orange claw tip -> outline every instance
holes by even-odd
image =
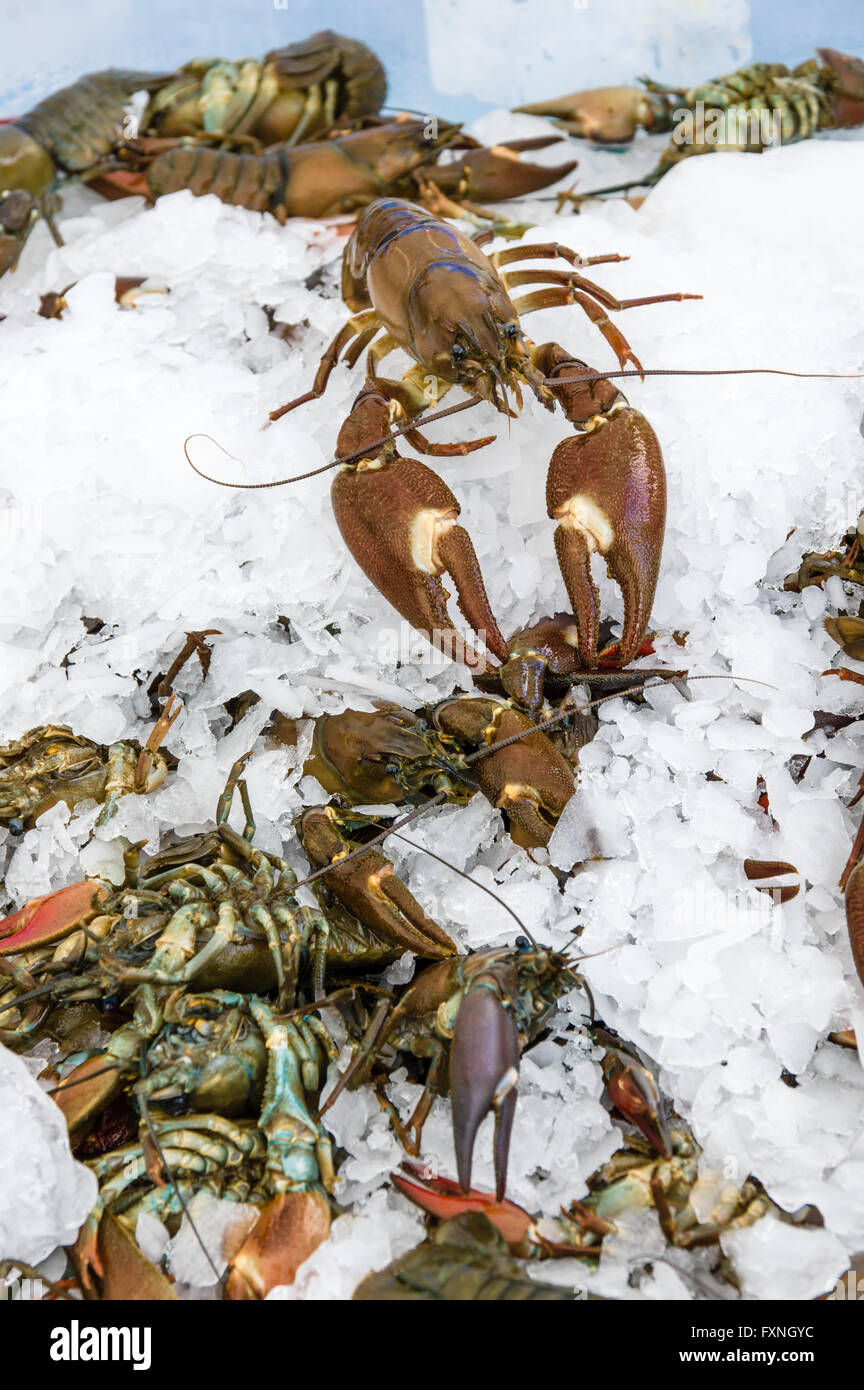
[[[86,880],[29,901],[23,908],[0,922],[0,954],[7,954],[56,942],[87,922],[98,910],[98,906],[108,895],[108,889],[104,884],[91,880]]]
[[[481,1212],[488,1218],[511,1247],[521,1246],[526,1239],[533,1224],[533,1218],[522,1208],[508,1199],[497,1201],[494,1194],[471,1189],[465,1194],[457,1183],[445,1178],[426,1176],[426,1170],[421,1166],[405,1162],[403,1166],[406,1172],[394,1172],[389,1176],[397,1190],[434,1218],[442,1221],[466,1212]]]
[[[263,1207],[257,1222],[232,1262],[224,1296],[231,1300],[263,1299],[270,1291],[278,1286],[292,1283],[300,1266],[329,1236],[330,1222],[330,1205],[325,1195],[317,1189],[285,1193],[275,1197]]]
[[[617,670],[621,665],[621,644],[618,640],[598,651],[596,664],[598,670]],[[631,659],[634,660],[655,654],[656,650],[653,641],[650,637],[646,637],[642,641]]]
[[[662,1102],[651,1074],[644,1068],[633,1062],[625,1062],[613,1052],[609,1052],[602,1062],[607,1093],[612,1103],[621,1114],[640,1131],[657,1152],[667,1157],[671,1156],[671,1141],[665,1119],[662,1112]]]

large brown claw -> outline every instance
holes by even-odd
[[[659,444],[647,419],[628,405],[606,419],[602,429],[563,441],[553,453],[547,483],[547,505],[550,516],[559,522],[555,537],[557,555],[578,627],[580,657],[587,667],[595,664],[600,622],[599,595],[591,576],[590,559],[595,550],[605,557],[609,573],[622,589],[625,614],[620,647],[621,665],[633,660],[648,623],[659,571],[666,512],[665,474]]]
[[[263,1207],[256,1224],[232,1262],[225,1290],[225,1297],[234,1300],[263,1299],[275,1287],[292,1283],[300,1266],[329,1235],[330,1223],[330,1205],[324,1194],[316,1190],[286,1192],[275,1197]]]
[[[447,593],[440,577],[448,572],[455,584],[460,608],[468,623],[500,660],[506,660],[507,647],[491,609],[470,535],[457,522],[460,510],[457,499],[441,477],[418,460],[398,456],[392,447],[375,449],[373,445],[390,431],[387,402],[374,391],[361,394],[337,441],[337,455],[344,456],[371,444],[370,455],[342,468],[333,482],[331,496],[336,519],[348,549],[369,579],[404,618],[451,658],[473,667],[485,665],[484,659],[462,639],[447,613]]]
[[[578,629],[578,651],[585,668],[595,664],[600,624],[599,596],[591,575],[591,556],[596,552],[605,558],[608,571],[621,587],[624,603],[624,625],[619,647],[620,665],[627,665],[635,656],[648,623],[659,571],[666,517],[666,480],[660,445],[650,423],[623,398],[609,382],[590,383],[567,380],[585,370],[584,365],[565,367],[565,350],[551,343],[538,351],[538,362],[543,370],[554,370],[563,387],[556,392],[568,418],[584,432],[561,442],[552,455],[547,480],[547,511],[558,524],[555,535],[556,551]]]
[[[508,817],[510,835],[517,844],[527,848],[546,845],[563,810],[575,790],[572,766],[544,732],[535,729],[529,715],[505,701],[454,698],[441,702],[434,710],[434,725],[444,734],[478,751],[471,764],[483,795]],[[511,738],[515,740],[499,750],[495,746]]]
[[[660,130],[669,128],[664,118],[665,106],[640,88],[622,86],[582,90],[556,99],[516,107],[514,111],[553,119],[571,135],[601,143],[621,144],[632,140],[638,127]]]
[[[360,847],[344,835],[341,826],[349,821],[348,813],[339,813],[332,807],[307,809],[300,821],[301,840],[315,869],[333,865],[325,880],[327,890],[356,918],[383,940],[391,942],[402,951],[411,950],[424,959],[445,959],[455,954],[457,948],[450,937],[423,909],[394,871],[391,862],[376,849],[371,847],[361,854],[342,863],[348,852]]]
[[[552,167],[522,161],[515,152],[505,145],[471,150],[452,163],[424,166],[416,171],[415,177],[424,182],[432,181],[441,192],[450,197],[467,198],[476,202],[500,202],[534,193],[555,183],[565,177],[578,166],[575,160]]]
[[[515,1110],[520,1050],[517,1026],[512,1015],[504,1006],[494,984],[478,978],[468,991],[461,1004],[454,1029],[450,1062],[454,1141],[459,1182],[463,1192],[470,1192],[474,1142],[481,1122],[491,1108],[495,1113],[495,1138],[494,1149],[497,1201],[501,1201],[505,1193],[510,1139]]]

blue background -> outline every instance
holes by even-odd
[[[389,72],[392,103],[469,119],[488,109],[609,82],[630,82],[642,71],[667,81],[701,81],[754,59],[800,63],[821,43],[864,56],[864,4],[859,0],[610,0],[347,0],[0,0],[0,115],[20,114],[46,93],[86,72],[113,65],[156,69],[171,68],[194,56],[256,56],[326,26],[363,39],[380,54]],[[437,54],[431,52],[429,22],[437,31]],[[452,57],[444,50],[452,33]]]

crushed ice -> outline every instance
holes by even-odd
[[[608,703],[582,760],[582,784],[549,846],[553,865],[597,855],[565,887],[504,837],[499,816],[484,801],[433,811],[410,830],[415,846],[426,844],[500,893],[540,939],[561,947],[575,930],[601,1016],[657,1060],[660,1082],[705,1149],[705,1162],[760,1179],[785,1210],[816,1204],[825,1229],[801,1230],[770,1219],[723,1239],[748,1297],[812,1298],[864,1247],[864,1079],[858,1057],[825,1041],[829,1030],[864,1026],[864,1003],[847,942],[837,882],[859,815],[844,810],[864,766],[864,725],[808,736],[817,708],[858,714],[861,693],[821,674],[837,655],[821,619],[853,603],[838,580],[797,597],[781,587],[804,550],[830,547],[860,511],[862,383],[761,377],[628,380],[626,393],[654,422],[670,477],[668,530],[653,617],[659,662],[725,678],[652,694],[644,707]],[[0,740],[44,722],[65,722],[98,741],[142,736],[151,718],[140,680],[166,668],[190,628],[219,628],[208,680],[191,662],[177,682],[186,710],[167,741],[180,766],[155,796],[125,799],[112,823],[94,832],[95,810],[55,808],[17,843],[0,831],[12,905],[88,871],[119,869],[118,835],[155,847],[170,828],[191,833],[209,821],[232,761],[254,743],[273,707],[295,719],[387,697],[415,707],[468,681],[402,628],[344,551],[329,505],[326,476],[269,493],[232,493],[196,478],[182,459],[186,436],[208,434],[188,444],[196,465],[225,478],[260,482],[313,469],[332,457],[336,428],[360,386],[358,372],[334,371],[327,399],[262,432],[268,410],[305,389],[322,348],[345,318],[336,285],[345,227],[275,221],[180,192],[147,211],[138,200],[108,203],[74,189],[67,192],[61,249],[38,227],[16,272],[0,282],[6,481],[0,489]],[[621,297],[676,289],[701,293],[703,300],[641,308],[619,319],[645,366],[856,371],[864,364],[864,307],[857,277],[864,206],[864,142],[820,139],[763,155],[690,159],[661,182],[638,213],[621,200],[556,217],[551,201],[530,204],[540,226],[525,241],[556,239],[590,255],[615,249],[632,259],[597,276]],[[565,600],[543,504],[544,466],[565,426],[530,402],[507,429],[485,409],[460,417],[462,437],[499,431],[490,449],[439,465],[461,502],[504,631],[561,609]],[[531,1210],[549,1213],[585,1193],[585,1178],[616,1149],[594,1051],[577,1030],[586,1003],[576,991],[556,1010],[549,1038],[523,1060],[509,1194]],[[344,1158],[336,1195],[346,1211],[283,1298],[340,1298],[421,1238],[420,1215],[385,1184],[400,1151],[373,1094],[344,1094],[328,1115]],[[0,1049],[0,1254],[35,1260],[74,1235],[94,1193],[92,1179],[71,1161],[62,1125],[23,1062]],[[651,1212],[608,1241],[591,1287],[622,1297],[699,1297],[699,1261],[664,1249]],[[512,939],[513,921],[499,906],[415,848],[394,841],[391,855],[421,901],[467,947]],[[277,848],[310,787],[298,749],[260,750],[247,769],[261,845]],[[545,310],[528,325],[536,341],[555,336],[595,366],[614,367],[609,349],[576,310]],[[799,868],[803,893],[776,907],[742,877],[744,858],[788,859]],[[453,1174],[448,1106],[436,1101],[424,1135],[424,1158]],[[113,275],[143,274],[170,290],[122,311],[113,301]],[[184,1229],[170,1245],[177,1278],[209,1283]],[[499,139],[541,132],[543,123],[498,113],[476,128]],[[613,160],[578,146],[580,188],[608,182]],[[38,295],[74,282],[62,322],[37,317]],[[222,703],[251,689],[262,699],[230,734]],[[477,1145],[476,1185],[491,1183],[490,1136],[485,1126]],[[640,136],[625,169],[651,167],[658,144]],[[389,1095],[404,1110],[418,1089],[397,1071]],[[618,592],[602,577],[605,610],[620,617]],[[141,1229],[142,1244],[161,1254],[165,1232]],[[790,757],[814,755],[800,781],[790,776]],[[545,1265],[541,1277],[567,1280],[568,1266]],[[652,1270],[634,1284],[630,1272],[653,1254]],[[774,822],[755,801],[761,778]],[[206,1216],[215,1240],[228,1218]],[[269,333],[267,308],[286,335]],[[105,624],[88,636],[82,616]]]

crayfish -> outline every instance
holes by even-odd
[[[398,1135],[410,1153],[419,1153],[423,1127],[435,1095],[450,1090],[457,1169],[462,1190],[469,1191],[474,1145],[480,1124],[490,1109],[495,1115],[494,1151],[497,1200],[504,1194],[521,1050],[536,1038],[560,999],[583,984],[573,959],[520,937],[513,948],[486,949],[425,968],[395,1005],[383,1000],[375,1007],[353,1059],[321,1110],[323,1114],[345,1087],[355,1089],[367,1079],[383,1049],[390,1047],[430,1061],[424,1089],[411,1117],[404,1125],[388,1105]]]
[[[334,133],[330,138],[275,144],[258,153],[211,148],[144,137],[128,146],[131,163],[142,167],[144,173],[130,185],[128,174],[117,175],[126,191],[140,191],[153,198],[188,188],[197,197],[212,193],[225,203],[270,214],[283,224],[290,217],[320,218],[355,212],[385,194],[415,198],[452,214],[498,224],[496,215],[479,204],[522,196],[557,182],[575,167],[574,161],[549,168],[518,159],[518,151],[548,145],[546,138],[514,142],[488,149],[461,133],[460,125],[436,119],[431,130],[428,122],[403,115],[385,123]],[[444,151],[468,150],[447,163],[439,162]],[[509,233],[512,224],[502,222],[502,228]]]
[[[100,181],[98,187],[114,196],[127,190],[157,196],[189,188],[196,196],[211,193],[234,205],[270,213],[280,221],[293,216],[315,218],[353,212],[385,193],[415,197],[450,210],[454,199],[471,215],[493,216],[474,204],[518,197],[557,182],[576,166],[572,160],[554,169],[520,161],[519,151],[541,148],[552,142],[543,136],[485,149],[453,123],[435,118],[415,120],[405,113],[392,120],[378,115],[386,96],[386,77],[380,62],[363,44],[325,30],[300,43],[267,54],[264,61],[195,60],[154,93],[140,123],[139,136],[123,144],[122,157],[127,168]],[[447,163],[439,162],[443,151],[466,151]]]
[[[107,748],[75,733],[66,725],[43,725],[0,747],[0,824],[7,824],[13,834],[20,835],[56,803],[63,801],[71,808],[77,803],[89,799],[105,803],[98,822],[104,825],[113,814],[120,796],[130,793],[148,793],[163,785],[170,767],[159,747],[182,707],[172,712],[170,700],[143,747],[132,741],[116,742]]]
[[[512,839],[526,847],[546,844],[574,788],[573,766],[567,756],[546,734],[534,728],[528,715],[513,702],[484,698],[452,697],[416,714],[394,707],[369,714],[349,709],[333,716],[323,715],[316,719],[312,753],[305,768],[329,792],[348,805],[397,803],[435,792],[451,803],[468,800],[478,788],[507,818]],[[519,735],[514,742],[496,752],[496,744]]]
[[[399,456],[389,431],[395,421],[418,450],[433,454],[466,453],[491,440],[431,446],[413,424],[419,414],[457,384],[510,415],[506,392],[512,390],[519,407],[523,384],[551,411],[558,402],[577,433],[561,442],[552,454],[547,481],[547,510],[556,525],[556,549],[575,620],[575,642],[559,642],[558,658],[569,650],[570,671],[596,666],[600,625],[599,597],[591,575],[591,555],[601,554],[624,592],[625,620],[615,664],[627,665],[638,651],[649,616],[659,568],[665,521],[665,475],[660,447],[651,425],[605,377],[593,372],[554,342],[538,346],[525,336],[519,316],[537,309],[576,303],[598,327],[622,364],[641,365],[606,311],[693,297],[678,292],[620,301],[580,273],[586,266],[620,260],[617,253],[585,258],[557,242],[515,247],[487,255],[458,230],[411,203],[389,198],[372,203],[361,216],[343,255],[342,294],[352,317],[323,354],[311,391],[270,414],[272,419],[323,393],[341,354],[350,367],[368,346],[367,380],[339,434],[336,460],[344,460],[331,488],[334,512],[348,550],[386,599],[432,643],[476,670],[485,661],[456,631],[447,612],[443,574],[452,578],[463,615],[499,662],[507,663],[511,653],[490,606],[470,535],[458,524],[459,502],[440,477],[420,461]],[[400,347],[416,364],[400,381],[378,376],[380,360]],[[516,261],[560,258],[568,262],[571,269],[507,269]],[[511,300],[513,288],[541,283],[544,287]]]
[[[140,122],[141,134],[178,139],[231,137],[254,148],[280,142],[291,145],[315,138],[339,121],[352,123],[377,114],[387,95],[386,73],[376,55],[361,42],[324,29],[301,41],[267,53],[263,60],[196,59],[184,65],[152,98]]]
[[[54,189],[63,178],[91,179],[110,169],[133,95],[139,91],[153,91],[168,79],[166,75],[111,69],[82,77],[75,84],[53,93],[17,121],[0,123],[0,275],[16,266],[24,245],[40,213],[44,217],[58,245],[63,244],[53,219],[60,206]]]
[[[663,151],[655,169],[642,178],[588,192],[559,194],[559,202],[570,201],[579,206],[586,198],[655,184],[682,159],[715,151],[761,152],[764,148],[809,138],[821,130],[855,127],[864,124],[864,61],[828,48],[819,48],[818,55],[791,70],[782,63],[757,63],[691,88],[668,86],[643,77],[641,87],[610,87],[578,91],[562,97],[517,107],[518,112],[549,118],[568,133],[602,145],[622,147],[631,141],[640,127],[651,133],[669,132],[686,119],[693,123],[684,140],[678,133]]]

